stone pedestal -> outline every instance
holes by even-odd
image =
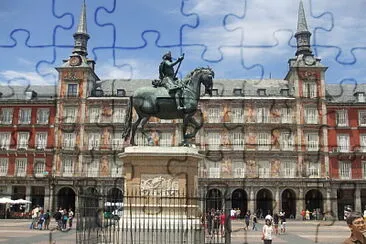
[[[123,153],[119,154],[119,158],[123,161],[123,172],[125,177],[124,194],[124,214],[120,221],[121,226],[125,230],[132,229],[139,232],[146,243],[153,240],[166,241],[166,243],[181,243],[180,241],[187,243],[200,243],[201,238],[204,238],[201,225],[202,213],[199,206],[200,199],[198,195],[198,162],[204,158],[204,155],[199,154],[197,149],[188,147],[138,147],[127,147]],[[163,236],[150,236],[152,230],[161,232]],[[164,233],[173,232],[177,234],[168,239]],[[176,236],[180,236],[181,240],[175,240]]]

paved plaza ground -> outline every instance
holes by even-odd
[[[274,237],[273,244],[280,243],[304,244],[317,243],[332,244],[341,243],[345,238],[349,236],[349,230],[344,221],[337,221],[333,223],[329,222],[309,221],[287,221],[287,232],[283,234]],[[16,244],[69,244],[76,243],[76,233],[74,229],[67,232],[41,230],[30,230],[29,227],[30,220],[14,220],[0,220],[0,244],[5,244],[9,243]],[[231,243],[236,244],[251,244],[264,243],[260,240],[261,236],[261,231],[244,231],[243,227],[245,223],[241,220],[234,220],[232,223],[232,239]],[[214,236],[211,243],[217,243],[217,240],[222,240],[220,236]],[[258,228],[260,230],[264,220],[260,220]]]

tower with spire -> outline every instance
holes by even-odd
[[[78,26],[76,31],[73,36],[74,38],[74,45],[73,54],[77,54],[86,57],[88,53],[87,52],[87,43],[90,37],[88,33],[87,32],[86,13],[86,7],[85,0],[84,0],[81,12]]]

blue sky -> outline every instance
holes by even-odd
[[[143,78],[154,79],[158,77],[158,66],[164,53],[170,50],[175,58],[185,52],[185,59],[180,68],[180,75],[183,76],[196,67],[209,65],[215,69],[216,78],[235,79],[255,79],[270,78],[283,79],[288,69],[288,59],[294,56],[296,50],[293,35],[296,30],[299,0],[156,0],[152,1],[140,0],[86,0],[88,32],[91,37],[88,44],[88,57],[97,60],[96,72],[101,79],[134,79]],[[54,67],[58,66],[72,53],[73,37],[80,15],[82,0],[1,0],[0,17],[0,51],[2,55],[0,62],[0,84],[54,84],[57,80],[57,74]],[[326,74],[326,82],[330,83],[351,82],[366,83],[365,69],[366,53],[366,0],[335,1],[331,0],[303,0],[314,52],[329,69]]]

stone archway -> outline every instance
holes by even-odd
[[[307,192],[305,196],[305,201],[306,209],[312,212],[315,210],[319,210],[321,214],[322,213],[324,209],[323,204],[323,195],[320,191],[316,189],[312,189]],[[314,216],[311,217],[314,218]],[[319,217],[318,215],[317,218]]]
[[[214,209],[217,210],[217,209],[221,210],[223,206],[222,205],[223,198],[222,195],[221,191],[218,189],[215,188],[213,189],[208,190],[206,197],[206,212],[212,210],[210,209]]]
[[[123,194],[122,190],[121,190],[118,188],[114,187],[114,188],[109,189],[107,193],[107,196],[106,201],[109,202],[123,202]]]
[[[71,208],[74,210],[75,210],[75,202],[76,194],[74,190],[72,188],[68,187],[63,187],[58,191],[57,196],[57,210],[60,208],[64,209],[68,209],[67,210]]]
[[[297,214],[296,207],[296,194],[293,190],[289,189],[285,189],[282,193],[281,198],[281,209],[286,212],[285,213],[286,218],[296,218],[296,212]]]
[[[246,191],[242,189],[237,189],[233,191],[232,196],[232,208],[235,209],[240,209],[240,216],[238,217],[243,217],[247,211],[248,209],[248,199]]]
[[[346,206],[350,206],[354,211],[360,211],[359,209],[357,210],[355,208],[354,200],[355,194],[355,190],[354,188],[348,189],[341,189],[341,188],[337,190],[337,200],[338,216],[339,220],[343,220],[344,218],[344,210]],[[361,194],[361,198],[362,200],[362,196]]]
[[[257,192],[256,203],[257,208],[257,213],[258,211],[262,213],[263,217],[268,214],[269,211],[272,215],[273,213],[273,195],[271,191],[267,189],[262,189]]]

